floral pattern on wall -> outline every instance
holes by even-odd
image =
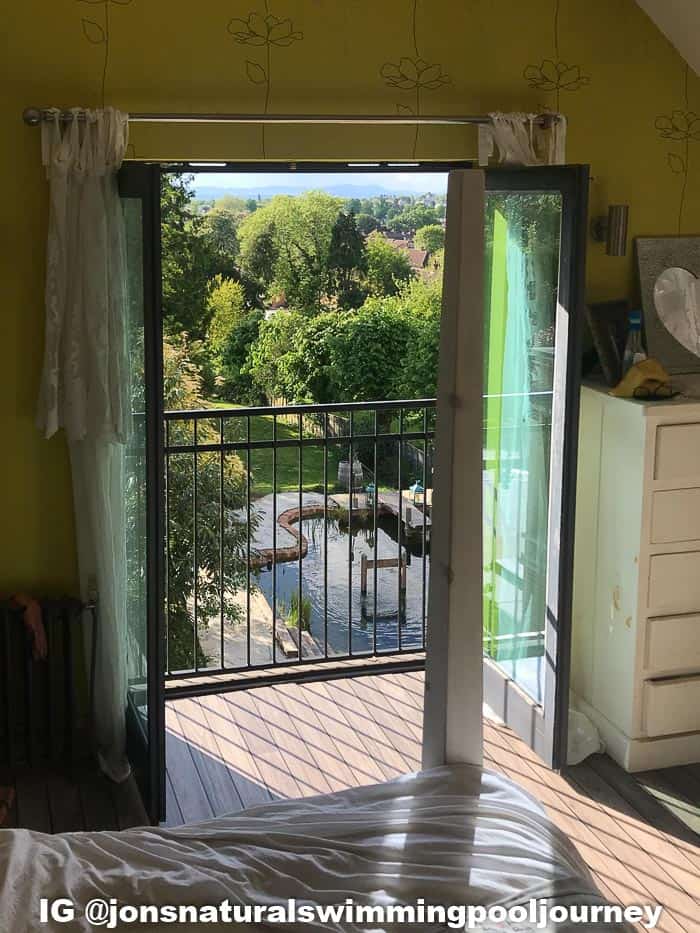
[[[582,65],[570,63],[562,60],[560,53],[560,24],[561,0],[554,0],[553,23],[554,47],[554,59],[545,58],[539,64],[530,64],[525,67],[523,75],[530,87],[543,91],[555,94],[556,110],[560,110],[560,101],[561,91],[576,91],[590,84],[590,76],[584,72]]]
[[[429,62],[421,56],[418,40],[418,0],[411,0],[410,32],[412,44],[412,55],[407,55],[394,62],[388,61],[380,67],[380,74],[387,86],[410,94],[411,103],[397,102],[396,109],[398,114],[420,115],[422,102],[423,92],[436,90],[450,83],[450,76],[445,73],[441,64]],[[420,127],[416,124],[413,146],[413,156],[415,159]]]
[[[682,233],[690,167],[691,143],[700,142],[700,115],[690,109],[689,96],[690,67],[686,64],[684,68],[683,80],[684,96],[683,107],[657,117],[655,121],[655,127],[660,138],[681,144],[667,153],[667,164],[672,172],[682,178],[679,200],[677,233]]]
[[[76,0],[76,2],[95,8],[94,13],[81,19],[82,30],[84,38],[91,44],[102,48],[102,64],[100,88],[100,98],[102,107],[105,107],[105,99],[109,65],[110,61],[111,27],[111,15],[113,7],[125,7],[131,5],[134,0]],[[102,7],[102,15],[99,15],[98,7]]]
[[[252,84],[264,87],[264,98],[263,113],[268,114],[269,110],[272,82],[272,61],[274,48],[286,48],[304,39],[303,32],[297,29],[290,18],[281,18],[271,14],[269,0],[265,0],[263,12],[252,11],[245,18],[235,17],[230,20],[227,27],[228,32],[236,43],[263,50],[261,61],[251,57],[245,60],[245,69],[247,78]],[[261,130],[262,156],[266,159],[266,128],[263,123]]]

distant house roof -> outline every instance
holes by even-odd
[[[397,250],[401,250],[407,253],[411,267],[415,270],[420,270],[425,268],[429,252],[419,249],[413,247],[412,241],[393,237],[386,237],[388,243]]]
[[[428,252],[424,250],[413,248],[408,248],[407,251],[409,256],[409,260],[412,268],[418,270],[425,268],[426,262],[427,262]]]

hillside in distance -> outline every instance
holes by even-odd
[[[440,194],[439,190],[432,190],[428,187],[423,193],[408,189],[402,190],[385,187],[374,183],[362,184],[343,183],[325,184],[321,181],[316,186],[313,182],[302,184],[282,184],[264,185],[253,187],[230,187],[212,186],[194,183],[195,198],[202,200],[216,200],[228,194],[246,199],[253,198],[266,200],[278,195],[298,195],[311,190],[322,190],[333,196],[347,199],[360,198],[410,196],[419,198],[421,194]]]

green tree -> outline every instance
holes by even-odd
[[[357,214],[356,221],[358,230],[365,236],[367,236],[379,227],[379,222],[372,214],[361,212]]]
[[[394,302],[398,311],[408,323],[410,335],[402,364],[395,373],[392,391],[396,398],[434,398],[437,392],[437,381],[440,327],[442,304],[442,282],[440,277],[427,282],[421,279],[417,279],[403,285],[398,295],[385,301]]]
[[[230,194],[225,194],[215,200],[213,207],[217,210],[225,211],[242,216],[248,211],[247,203],[243,198]]]
[[[269,400],[283,398],[289,401],[306,401],[305,391],[306,377],[298,347],[300,336],[306,319],[304,315],[295,311],[279,311],[269,319],[260,322],[258,339],[251,345],[248,359],[243,370],[251,379],[256,391]]]
[[[419,203],[410,206],[394,216],[391,223],[393,228],[407,235],[413,235],[419,228],[436,223],[438,219],[435,209]]]
[[[251,276],[258,281],[263,292],[267,292],[273,282],[279,252],[276,239],[274,221],[271,216],[263,216],[262,211],[258,211],[254,219],[241,230],[242,237],[241,248],[241,263],[244,270]]]
[[[161,192],[162,282],[164,326],[167,333],[186,333],[195,339],[205,337],[208,321],[206,306],[209,289],[209,280],[217,269],[218,263],[217,257],[207,237],[201,235],[203,218],[195,213],[192,208],[193,194],[191,187],[192,176],[176,174],[165,174],[162,181]]]
[[[210,351],[213,365],[217,376],[221,376],[221,370],[223,359],[223,354],[232,333],[245,312],[245,297],[243,288],[239,282],[217,275],[210,283],[210,288],[207,306],[210,318],[207,343]]]
[[[445,235],[444,228],[439,224],[431,224],[418,228],[415,234],[415,245],[420,249],[426,250],[429,254],[433,254],[444,248]]]
[[[257,271],[270,293],[283,293],[290,306],[303,310],[307,313],[316,313],[321,309],[328,280],[327,274],[332,231],[343,202],[323,192],[313,191],[299,196],[279,195],[261,205],[254,213],[247,216],[239,227],[242,266],[253,274]],[[261,237],[265,248],[261,254]]]
[[[167,467],[167,485],[168,495],[167,528],[168,543],[167,574],[168,666],[170,670],[192,669],[195,660],[203,667],[208,661],[197,637],[213,622],[218,623],[221,607],[220,596],[223,591],[224,625],[231,626],[241,621],[242,615],[233,597],[246,583],[246,525],[240,518],[246,502],[246,474],[241,460],[234,454],[228,454],[224,461],[223,500],[221,504],[221,462],[218,453],[202,452],[197,455],[197,537],[195,550],[195,526],[193,506],[193,465],[191,456],[169,456]],[[203,407],[201,374],[191,359],[185,342],[166,338],[163,349],[165,408],[185,410]],[[209,422],[199,422],[198,438],[202,443],[218,441],[218,432]],[[179,422],[171,422],[170,441],[188,440],[187,428]],[[197,583],[197,616],[195,629],[194,608],[195,579]],[[220,507],[224,514],[223,531],[220,525]],[[253,531],[257,520],[253,515]]]
[[[386,219],[389,210],[390,204],[389,200],[385,197],[382,196],[373,203],[370,207],[370,211],[378,220],[382,221]]]
[[[240,212],[216,206],[204,215],[199,230],[200,235],[206,238],[210,247],[216,256],[223,271],[227,271],[229,274],[235,270],[239,250],[237,232],[237,228],[242,216]]]
[[[405,251],[399,250],[392,246],[380,232],[374,232],[368,237],[366,243],[367,267],[367,284],[370,295],[381,296],[396,294],[400,287],[401,283],[410,280],[413,275],[408,255]]]
[[[247,211],[251,213],[255,211],[258,207],[258,201],[254,198],[248,198],[245,202],[245,206]]]
[[[247,312],[237,320],[229,335],[222,353],[221,375],[222,381],[220,393],[223,398],[235,404],[256,404],[264,400],[264,395],[252,376],[246,365],[249,357],[251,347],[258,339],[261,324],[264,320],[264,314],[258,310],[252,310]]]
[[[367,268],[367,260],[364,238],[358,229],[355,216],[352,212],[340,211],[333,226],[328,256],[328,294],[336,297],[339,307],[343,309],[358,307],[363,301],[366,294],[360,284],[360,278]]]
[[[241,283],[244,290],[246,307],[251,308],[260,305],[262,296],[259,280],[241,272],[237,264],[236,217],[225,208],[216,207],[202,214],[196,212],[194,196],[191,186],[193,176],[174,174],[163,176],[161,191],[162,239],[162,277],[164,329],[167,334],[188,334],[191,349],[206,337],[210,320],[208,301],[211,280],[218,274]]]
[[[407,351],[410,329],[401,309],[380,299],[369,299],[359,310],[341,316],[340,324],[327,334],[328,365],[334,399],[344,401],[370,401],[396,397],[393,390],[393,382],[396,370],[401,369]]]
[[[258,339],[251,345],[246,370],[258,391],[268,399],[282,397],[291,402],[309,402],[368,401],[397,398],[422,398],[435,396],[436,387],[441,301],[441,283],[416,279],[403,283],[395,295],[368,298],[361,308],[343,312],[335,310],[310,317],[292,311],[280,312],[261,324]]]

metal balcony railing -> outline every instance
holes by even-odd
[[[166,598],[167,661],[166,679],[197,677],[347,659],[373,659],[420,652],[425,648],[430,543],[435,414],[435,400],[422,400],[175,411],[165,412]]]

